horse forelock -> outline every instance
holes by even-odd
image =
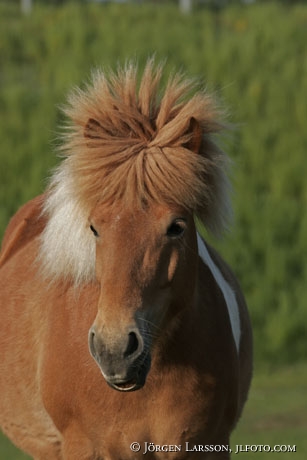
[[[61,279],[71,281],[77,285],[84,283],[93,281],[95,277],[95,242],[89,229],[88,220],[88,216],[85,211],[76,199],[69,174],[65,167],[57,171],[53,177],[49,193],[45,202],[43,212],[47,217],[47,224],[41,236],[41,245],[39,259],[42,266],[42,275],[50,281]]]
[[[49,221],[42,236],[42,258],[46,272],[56,275],[72,276],[76,282],[93,279],[95,259],[94,242],[88,230],[88,216],[97,203],[112,203],[120,201],[124,204],[142,205],[146,201],[173,203],[189,209],[214,233],[220,232],[224,227],[230,212],[227,174],[227,159],[213,140],[214,134],[221,130],[220,113],[212,97],[202,90],[195,87],[195,82],[176,75],[169,78],[164,90],[162,88],[162,65],[156,67],[151,59],[147,64],[139,82],[137,66],[130,64],[116,74],[95,73],[90,84],[83,90],[77,89],[71,94],[64,110],[70,121],[65,130],[61,151],[66,157],[53,176],[45,209]]]

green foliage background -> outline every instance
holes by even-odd
[[[256,362],[271,366],[306,359],[307,245],[307,163],[305,157],[307,150],[307,5],[286,6],[270,3],[228,7],[219,11],[196,9],[189,15],[182,15],[176,5],[161,4],[157,5],[71,3],[59,7],[34,3],[33,12],[27,18],[21,15],[18,4],[6,1],[0,4],[0,229],[1,236],[9,219],[20,205],[43,190],[50,168],[56,164],[55,146],[57,127],[64,121],[57,106],[63,103],[70,88],[87,80],[93,66],[113,67],[129,58],[137,58],[142,63],[155,52],[157,59],[167,59],[167,69],[179,68],[191,75],[203,78],[209,90],[215,91],[229,110],[229,120],[235,124],[235,129],[222,141],[233,162],[235,220],[232,231],[220,242],[214,242],[235,270],[243,286],[250,310],[254,327]]]

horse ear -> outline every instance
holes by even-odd
[[[94,139],[101,139],[102,137],[103,129],[99,122],[97,120],[90,118],[86,124],[84,130],[84,136],[85,138]]]
[[[199,153],[200,147],[201,147],[202,137],[202,130],[200,125],[198,121],[193,117],[191,117],[188,128],[187,133],[191,136],[189,141],[185,144],[184,143],[184,147],[194,152],[195,153]]]

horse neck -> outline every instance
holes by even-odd
[[[188,358],[187,353],[198,334],[199,330],[199,322],[201,321],[202,313],[199,307],[198,296],[198,281],[194,279],[190,281],[190,288],[191,292],[188,293],[188,289],[183,289],[178,292],[178,296],[173,299],[169,311],[169,316],[166,320],[167,327],[164,327],[153,354],[153,368],[162,366],[169,365],[175,362],[179,364],[181,360],[183,364],[186,358]],[[183,282],[181,285],[183,288],[188,286]],[[196,278],[198,277],[198,273],[196,273]]]

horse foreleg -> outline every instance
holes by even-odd
[[[62,450],[63,460],[99,460],[99,457],[95,454],[95,450],[92,443],[80,428],[77,423],[71,423],[66,429],[63,433],[63,445]]]

